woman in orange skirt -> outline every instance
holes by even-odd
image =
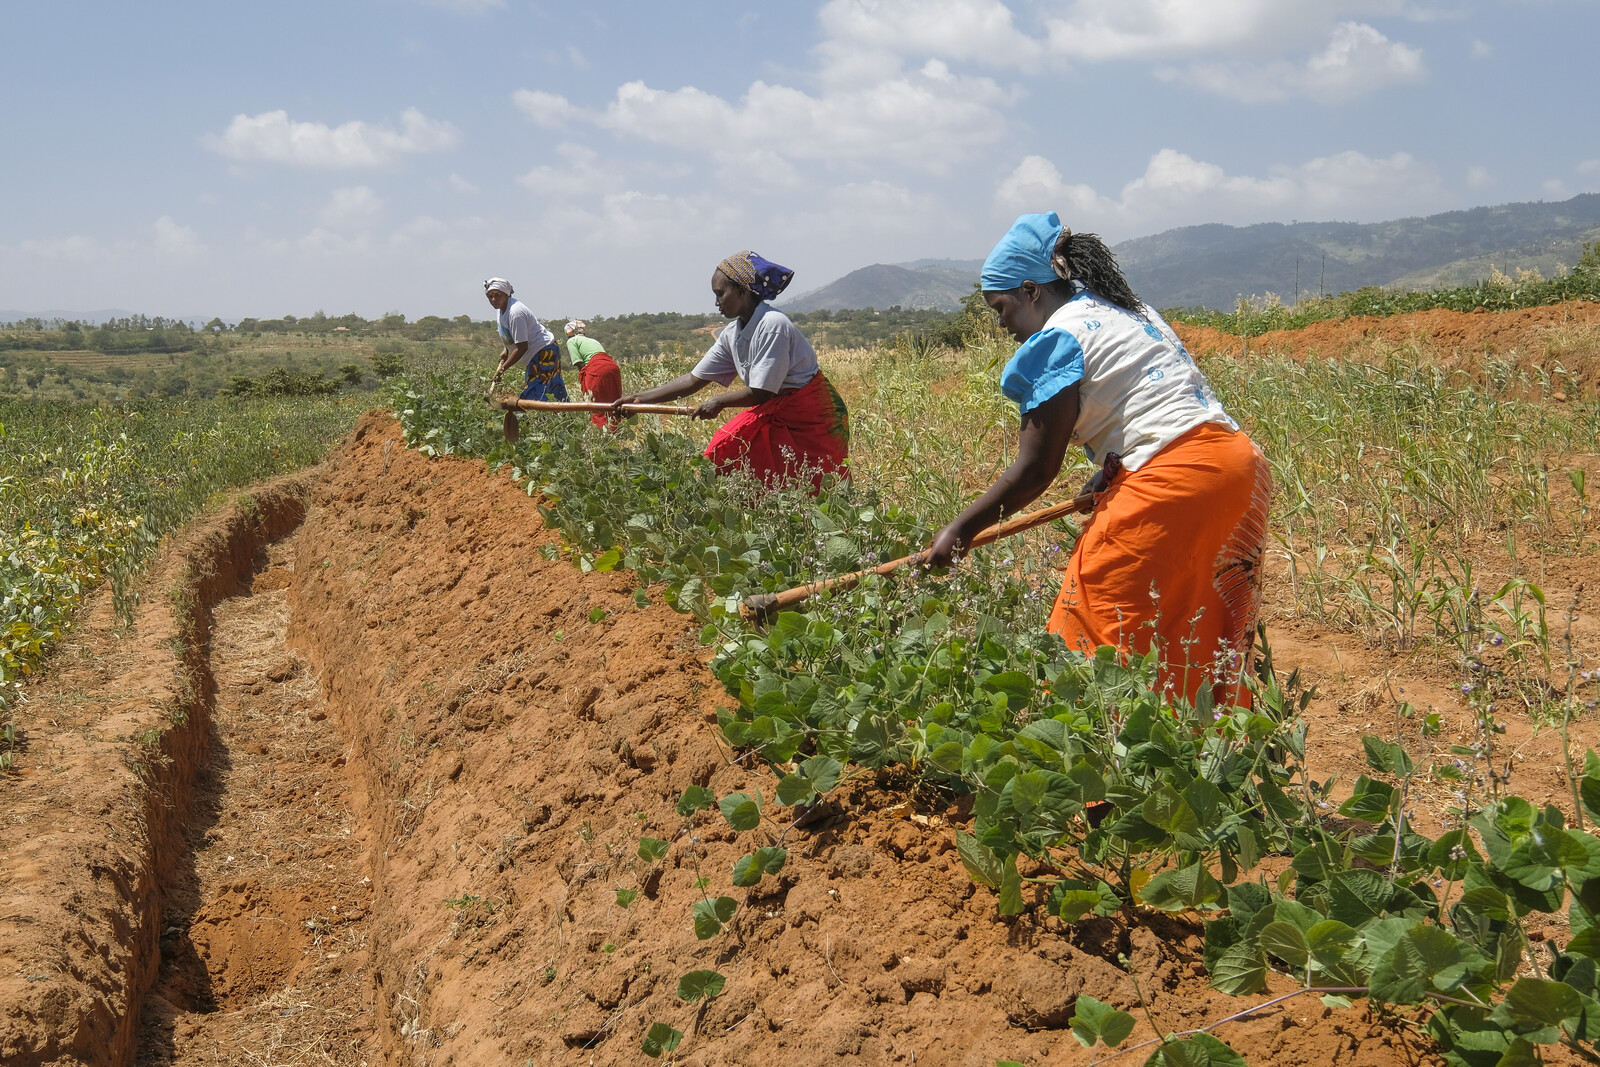
[[[1022,419],[1018,458],[985,493],[936,536],[927,554],[932,565],[947,566],[982,528],[1017,513],[1046,490],[1060,472],[1069,444],[1078,444],[1100,469],[1085,488],[1097,493],[1095,511],[1073,551],[1048,627],[1069,645],[1088,654],[1105,644],[1136,655],[1158,647],[1162,685],[1192,702],[1205,686],[1219,704],[1248,704],[1249,696],[1241,681],[1253,648],[1271,483],[1267,461],[1217,400],[1197,365],[1165,321],[1130,290],[1109,249],[1093,234],[1073,234],[1052,214],[1022,216],[986,259],[981,280],[985,300],[1021,345],[1002,373],[1002,391],[1019,405]]]

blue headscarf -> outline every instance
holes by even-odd
[[[981,288],[986,291],[1002,291],[1018,288],[1025,280],[1043,284],[1056,281],[1059,277],[1051,263],[1056,242],[1062,231],[1062,225],[1056,212],[1045,214],[1029,214],[1020,216],[1006,234],[995,246],[985,261],[981,273]]]
[[[743,250],[725,258],[717,268],[731,280],[749,290],[762,300],[772,300],[787,287],[793,276],[793,271],[769,261],[749,250]]]

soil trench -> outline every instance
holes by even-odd
[[[477,462],[427,459],[404,448],[394,421],[370,414],[317,476],[299,529],[244,523],[233,570],[210,565],[206,539],[157,577],[216,572],[189,625],[142,623],[135,649],[100,615],[37,690],[8,842],[0,849],[0,1063],[337,1065],[405,1066],[641,1063],[641,1041],[655,1022],[682,1032],[674,1064],[1089,1064],[1066,1025],[1082,992],[1136,1014],[1133,1043],[1205,1025],[1296,987],[1282,975],[1258,998],[1229,998],[1208,988],[1197,921],[1152,915],[1065,924],[1042,915],[999,917],[994,893],[975,888],[956,855],[954,833],[971,815],[882,774],[851,779],[824,820],[786,835],[787,866],[749,890],[731,885],[733,862],[777,835],[734,835],[715,809],[682,820],[674,804],[689,785],[762,793],[779,826],[793,818],[773,800],[774,777],[733,762],[713,722],[722,695],[691,622],[660,604],[639,608],[632,575],[583,573],[561,558],[530,497]],[[1305,996],[1215,1031],[1254,1064],[1381,1066],[1437,1062],[1408,1026]],[[148,694],[131,697],[128,679],[174,668],[170,647],[187,647],[188,715],[174,716]],[[739,907],[721,934],[698,940],[693,907],[708,894],[733,896]],[[680,976],[699,969],[726,976],[722,995],[691,1005],[676,996]],[[667,842],[662,859],[640,858],[644,835]]]
[[[198,776],[194,809],[185,831],[190,860],[165,887],[160,973],[143,1007],[139,1067],[252,1063],[280,1065],[365,1063],[376,1058],[368,1010],[370,983],[365,972],[371,888],[365,870],[360,788],[348,774],[345,749],[313,679],[284,643],[288,624],[287,589],[292,579],[292,538],[265,548],[248,588],[214,608],[209,660],[216,688],[210,758]]]

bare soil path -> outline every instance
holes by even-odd
[[[292,578],[292,539],[265,550],[249,586],[214,609],[209,661],[217,689],[210,759],[198,778],[194,810],[185,833],[191,861],[168,887],[161,939],[162,970],[144,1006],[138,1064],[143,1067],[257,1064],[285,1067],[330,1063],[354,1065],[376,1060],[369,1010],[371,983],[366,971],[371,893],[365,862],[359,784],[347,770],[346,752],[313,678],[284,645],[288,623],[287,588]]]

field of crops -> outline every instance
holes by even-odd
[[[874,348],[820,353],[852,409],[852,477],[811,496],[714,475],[698,454],[712,426],[637,420],[616,436],[595,432],[586,420],[528,419],[514,446],[482,399],[488,368],[467,349],[417,347],[387,393],[408,443],[425,455],[478,458],[522,486],[563,540],[542,550],[587,572],[626,574],[638,609],[661,599],[694,618],[724,697],[716,732],[752,776],[731,793],[697,785],[677,796],[673,827],[630,822],[633,882],[615,884],[615,910],[639,909],[673,843],[716,826],[744,849],[727,868],[698,870],[686,931],[713,949],[732,938],[751,899],[785,875],[795,824],[864,782],[886,782],[929,810],[970,806],[954,843],[964,869],[1004,916],[1144,923],[1158,913],[1204,920],[1203,964],[1214,989],[1241,998],[1236,1012],[1141,1051],[1156,1064],[1242,1063],[1212,1029],[1280,1001],[1285,979],[1337,1011],[1364,1004],[1387,1026],[1418,1026],[1457,1067],[1523,1063],[1554,1045],[1585,1056],[1600,1028],[1600,762],[1579,739],[1595,737],[1597,635],[1582,594],[1600,547],[1590,506],[1600,467],[1600,396],[1516,354],[1462,361],[1419,339],[1364,347],[1361,358],[1205,357],[1207,375],[1274,464],[1273,573],[1252,709],[1175,704],[1155,686],[1155,662],[1073,655],[1043,629],[1061,563],[1078,531],[1068,520],[979,552],[947,576],[906,572],[812,601],[760,628],[740,617],[740,600],[910,553],[1001,469],[1016,446],[1016,410],[999,394],[997,369],[1012,347],[980,319],[957,351],[908,335]],[[4,700],[10,708],[95,584],[109,580],[126,615],[137,569],[158,540],[231,488],[315,461],[355,422],[360,403],[314,397],[112,406],[0,402],[0,575]],[[1368,729],[1335,774],[1307,715],[1314,693],[1277,648],[1296,628],[1317,627],[1383,668],[1364,693]],[[713,964],[674,974],[677,1014],[657,1012],[641,1050],[658,1058],[679,1047],[690,1016],[729,988]],[[1076,998],[1069,1026],[1083,1046],[1124,1047],[1135,1014],[1086,992]],[[1559,738],[1560,792],[1531,801],[1518,794],[1526,738]],[[629,387],[676,376],[685,359],[630,363]],[[487,923],[494,901],[460,895],[445,905]],[[1455,695],[1447,706],[1406,695],[1420,681]],[[8,715],[2,762],[22,745]],[[1074,491],[1087,470],[1068,469],[1059,486]],[[395,752],[420,751],[406,725]]]
[[[153,403],[117,408],[80,404],[0,400],[0,666],[0,718],[4,721],[0,768],[9,766],[18,738],[10,713],[26,679],[73,624],[75,614],[98,583],[113,582],[118,613],[126,619],[131,611],[135,576],[161,538],[186,522],[223,492],[319,461],[329,446],[347,431],[361,409],[347,400],[302,399]]]
[[[1002,915],[1042,909],[1068,922],[1136,907],[1206,915],[1205,962],[1217,990],[1258,994],[1276,969],[1335,1007],[1363,997],[1388,1012],[1429,1004],[1427,1031],[1454,1064],[1531,1062],[1538,1045],[1583,1046],[1600,1036],[1600,844],[1587,826],[1600,816],[1600,760],[1566,742],[1575,721],[1589,722],[1600,684],[1579,620],[1582,581],[1549,595],[1546,574],[1581,572],[1598,547],[1590,512],[1600,400],[1551,401],[1548,380],[1513,361],[1448,371],[1423,344],[1396,345],[1375,362],[1210,359],[1205,366],[1219,392],[1268,452],[1278,487],[1272,529],[1289,594],[1278,617],[1313,621],[1456,682],[1476,726],[1465,744],[1440,740],[1440,713],[1389,694],[1394,731],[1363,736],[1364,770],[1352,783],[1313,778],[1306,757],[1306,690],[1260,662],[1254,710],[1173,704],[1154,689],[1153,663],[1075,656],[1041,628],[1055,580],[1049,565],[1071,546],[1071,526],[982,551],[943,582],[916,575],[871,581],[754,629],[738,613],[740,599],[911,552],[1008,458],[1015,418],[994,384],[1006,347],[990,335],[959,354],[894,350],[822,357],[852,405],[854,477],[820,493],[763,493],[735,478],[716,479],[696,453],[704,430],[638,425],[618,441],[554,419],[532,424],[515,447],[503,442],[477,400],[482,375],[443,367],[405,382],[394,397],[408,440],[429,455],[480,455],[525,484],[583,569],[634,571],[641,605],[656,591],[700,619],[731,702],[719,720],[726,742],[772,768],[771,792],[684,793],[681,816],[715,805],[735,833],[763,825],[763,804],[810,805],[862,770],[895,768],[923,788],[973,794],[975,824],[957,843],[971,878],[997,892]],[[1508,793],[1507,721],[1559,731],[1569,789],[1563,803],[1540,806]],[[1134,1019],[1083,995],[1071,1026],[1084,1045],[1120,1043]],[[1157,1047],[1152,1063],[1239,1062],[1214,1036],[1198,1032]],[[695,935],[715,938],[738,906],[704,878]],[[766,846],[734,864],[732,886],[754,886],[785,864],[783,848]],[[1455,797],[1438,828],[1416,815],[1422,783],[1448,783]],[[723,988],[719,973],[684,974],[678,995],[690,1003]],[[1531,924],[1548,915],[1571,924],[1560,945],[1530,939]],[[662,1020],[644,1041],[650,1056],[673,1049],[680,1031]],[[638,852],[649,863],[666,845],[646,835]]]

